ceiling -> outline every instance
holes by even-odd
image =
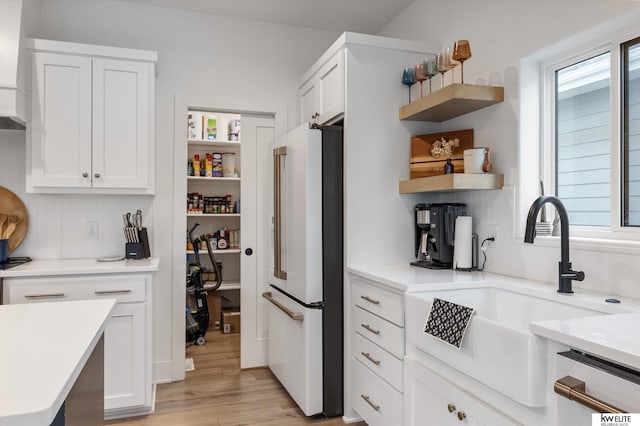
[[[178,9],[209,14],[269,22],[278,24],[305,27],[338,32],[349,31],[371,34],[376,34],[393,18],[413,0],[119,0],[127,2],[167,8]]]

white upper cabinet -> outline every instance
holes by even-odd
[[[144,189],[149,186],[149,169],[155,160],[148,156],[148,146],[154,144],[150,137],[150,115],[153,111],[153,105],[149,106],[150,89],[149,81],[153,79],[152,67],[148,63],[102,59],[93,59],[93,131],[92,158],[93,186],[103,188],[135,188]]]
[[[154,194],[154,72],[155,52],[149,52],[31,39],[33,52],[31,107],[32,115],[28,129],[27,192],[64,193]]]
[[[301,109],[301,118],[302,122],[316,122],[319,124],[327,124],[344,112],[344,51],[340,50],[335,53],[307,80],[299,87],[299,94]],[[317,113],[317,119],[314,119]]]

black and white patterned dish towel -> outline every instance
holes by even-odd
[[[425,325],[424,332],[431,335],[456,348],[460,349],[468,325],[474,311],[472,308],[456,304],[442,299],[434,298],[432,306]]]

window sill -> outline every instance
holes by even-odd
[[[574,249],[592,251],[615,254],[640,254],[640,241],[636,240],[625,240],[601,238],[573,237],[570,237],[570,248]],[[540,236],[536,237],[533,244],[546,247],[560,247],[560,236]],[[524,244],[523,238],[518,238],[519,241]]]

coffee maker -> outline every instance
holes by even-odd
[[[410,265],[433,269],[448,269],[452,267],[455,236],[455,222],[457,217],[466,215],[466,205],[461,203],[439,203],[427,205],[418,203],[415,208],[415,232],[416,260]]]

